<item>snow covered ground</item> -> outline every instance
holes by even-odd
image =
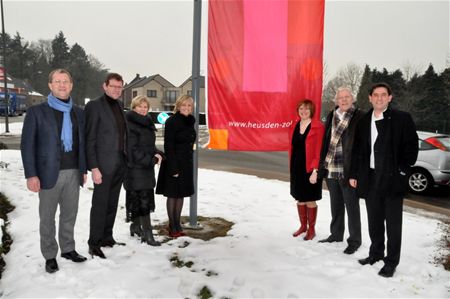
[[[289,183],[245,175],[200,169],[199,176],[198,215],[224,218],[235,223],[227,236],[206,241],[184,237],[164,243],[161,247],[153,247],[143,244],[128,234],[128,225],[124,221],[124,191],[122,190],[115,227],[115,238],[128,244],[105,249],[106,260],[94,258],[78,265],[57,256],[60,270],[53,274],[46,274],[45,262],[39,250],[38,209],[38,195],[27,191],[19,151],[3,149],[0,153],[0,160],[10,163],[7,169],[0,169],[1,190],[17,208],[8,216],[11,222],[9,229],[14,241],[10,253],[4,257],[7,265],[0,284],[1,295],[6,298],[52,298],[56,297],[73,298],[195,298],[204,285],[211,290],[215,298],[246,298],[365,297],[402,298],[411,297],[450,298],[450,272],[432,262],[438,254],[438,243],[443,233],[437,220],[431,217],[408,212],[404,212],[403,229],[403,242],[401,262],[393,278],[387,279],[376,274],[384,263],[380,262],[372,266],[360,266],[356,259],[367,257],[369,242],[364,201],[361,200],[363,235],[363,245],[353,256],[343,254],[346,243],[321,244],[316,241],[328,235],[330,218],[328,191],[324,191],[320,204],[316,229],[318,234],[314,241],[305,241],[301,238],[292,238],[291,233],[299,227],[294,200],[289,196]],[[88,257],[88,245],[89,217],[92,181],[81,190],[79,209],[75,233],[78,252]],[[153,224],[166,221],[165,201],[163,197],[156,195],[157,208],[152,218]],[[174,267],[169,260],[175,256],[183,262],[193,262],[192,267]],[[185,200],[183,215],[189,215],[189,201]],[[190,245],[184,247],[186,240]]]
[[[9,123],[8,125],[9,129],[9,133],[5,133],[6,127],[5,123],[3,122],[4,123],[0,123],[0,134],[3,135],[20,135],[22,131],[23,123],[24,122],[19,122]]]

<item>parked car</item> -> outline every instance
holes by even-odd
[[[417,161],[413,167],[409,180],[409,184],[410,190],[416,193],[424,193],[430,188],[435,185],[450,185],[450,136],[445,134],[417,131],[419,138],[419,151]]]

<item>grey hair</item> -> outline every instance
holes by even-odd
[[[350,94],[352,98],[352,102],[355,102],[356,98],[351,88],[347,86],[342,86],[338,88],[337,87],[336,95],[335,93],[334,101],[336,102],[338,94],[342,91],[348,91]]]

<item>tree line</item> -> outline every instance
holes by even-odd
[[[65,68],[71,73],[74,81],[74,86],[71,95],[75,104],[84,106],[84,98],[94,98],[101,94],[101,85],[108,71],[105,67],[96,57],[87,54],[82,46],[76,43],[71,46],[67,43],[64,33],[61,31],[51,40],[41,39],[35,42],[29,42],[24,40],[18,31],[13,37],[6,33],[6,72],[13,77],[24,80],[32,86],[35,90],[44,95],[49,94],[48,83],[48,75],[53,69],[60,68]]]
[[[371,107],[368,97],[368,92],[371,85],[377,82],[387,82],[392,88],[393,94],[392,107],[409,112],[412,116],[416,124],[418,130],[445,133],[450,133],[450,68],[447,68],[439,74],[435,71],[433,66],[430,64],[424,73],[412,72],[410,67],[406,68],[403,72],[400,69],[390,72],[384,68],[380,71],[367,65],[363,69],[354,64],[350,63],[339,71],[336,76],[325,84],[323,94],[323,98],[324,108],[329,108],[333,106],[332,102],[336,91],[339,86],[349,86],[353,91],[357,93],[357,106],[362,109],[368,111]],[[323,109],[325,116],[328,109]]]
[[[338,71],[336,75],[324,85],[322,117],[333,107],[333,98],[338,87],[347,86],[357,93],[357,105],[364,110],[369,110],[368,91],[370,86],[376,82],[385,82],[391,85],[393,92],[392,106],[411,113],[419,130],[450,133],[450,68],[447,68],[438,75],[431,64],[425,72],[420,75],[416,67],[408,65],[403,68],[403,72],[399,69],[389,72],[384,68],[380,71],[367,65],[363,68],[353,63],[349,63]],[[101,84],[108,70],[96,57],[87,54],[81,45],[77,43],[70,46],[61,30],[52,40],[45,40],[41,39],[35,42],[26,42],[18,32],[12,37],[6,33],[6,70],[12,76],[27,81],[35,90],[44,95],[48,94],[48,75],[51,70],[57,68],[64,68],[70,71],[74,80],[72,95],[75,103],[79,105],[84,105],[84,98],[96,98],[101,92]]]

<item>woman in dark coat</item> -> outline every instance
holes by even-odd
[[[153,246],[161,246],[160,242],[155,241],[153,235],[150,217],[150,213],[154,211],[155,207],[154,195],[155,179],[154,166],[162,161],[162,152],[157,149],[155,145],[156,137],[156,128],[148,113],[150,103],[149,99],[143,96],[136,96],[131,103],[131,110],[126,115],[129,130],[128,151],[128,167],[124,182],[124,187],[126,190],[126,221],[131,221],[130,230],[131,236],[137,235],[141,237],[141,241]]]
[[[290,175],[290,193],[297,201],[297,209],[299,216],[301,226],[297,231],[293,233],[294,238],[305,232],[307,233],[303,240],[312,240],[315,236],[315,225],[317,214],[317,206],[316,201],[321,199],[322,195],[322,179],[317,178],[317,172],[319,165],[321,145],[324,133],[324,127],[320,121],[312,119],[315,111],[315,104],[310,100],[306,99],[301,101],[297,105],[297,112],[300,118],[292,133],[291,144]]]
[[[193,172],[193,148],[196,137],[196,133],[194,127],[195,119],[192,115],[193,109],[193,99],[188,95],[182,95],[177,100],[175,104],[174,113],[165,123],[164,144],[166,159],[162,164],[158,178],[158,182],[156,190],[156,194],[162,194],[168,198],[166,203],[169,221],[169,236],[176,238],[185,235],[181,226],[180,220],[184,197],[190,196],[194,193]]]

